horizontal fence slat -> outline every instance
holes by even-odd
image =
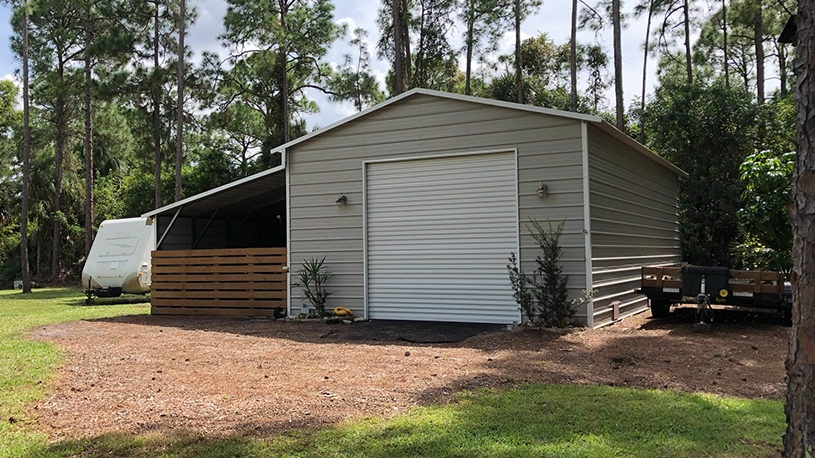
[[[152,252],[152,263],[151,314],[205,315],[257,315],[272,316],[276,307],[286,308],[287,275],[284,271],[287,261],[285,248],[250,248],[242,249],[174,250]]]
[[[285,257],[286,253],[286,248],[241,248],[239,249],[216,249],[194,250],[175,250],[153,251],[152,253],[154,258],[190,258],[212,256],[234,256],[257,255],[279,255]]]
[[[217,290],[221,291],[225,290],[246,291],[281,290],[285,285],[283,281],[267,282],[258,282],[254,281],[240,282],[222,282],[218,281],[202,282],[171,282],[163,282],[159,285],[153,285],[153,291],[181,290],[194,291],[208,291]]]
[[[221,272],[236,273],[273,273],[282,271],[284,265],[170,265],[154,264],[152,268],[152,273],[171,273],[175,272],[192,273],[217,273]]]
[[[154,306],[181,307],[201,307],[248,308],[266,308],[285,307],[286,302],[283,298],[272,300],[246,300],[224,299],[180,299],[170,298],[166,299],[156,298],[152,298],[150,303]]]
[[[219,299],[269,299],[286,297],[284,291],[274,291],[242,290],[244,291],[234,290],[197,291],[183,290],[176,291],[159,291],[150,294],[158,299],[173,298],[186,299],[184,298]]]
[[[234,308],[206,308],[184,307],[157,307],[155,306],[151,308],[151,313],[155,315],[196,315],[211,316],[215,315],[226,316],[274,316],[275,311],[274,308],[267,308],[263,309],[257,308],[248,308],[244,309]]]
[[[257,265],[281,265],[281,257],[268,255],[264,256],[256,256],[245,255],[241,256],[212,256],[192,258],[163,258],[159,259],[158,263],[163,266],[176,265],[248,265],[252,264]]]
[[[255,273],[251,275],[247,275],[244,273],[204,273],[164,272],[158,280],[154,279],[152,281],[154,289],[157,281],[162,283],[169,282],[175,283],[177,282],[202,283],[225,282],[286,282],[286,273]]]

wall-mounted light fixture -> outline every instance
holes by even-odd
[[[548,187],[545,183],[541,182],[537,190],[536,189],[536,193],[539,198],[543,198],[547,196],[548,192]]]
[[[340,193],[340,195],[338,199],[335,202],[338,207],[340,207],[344,206],[347,202],[347,198],[344,194]]]

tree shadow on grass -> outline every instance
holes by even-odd
[[[83,293],[77,288],[54,287],[52,288],[34,288],[30,294],[24,294],[20,289],[16,293],[8,292],[4,292],[3,296],[9,298],[16,300],[32,300],[37,301],[53,299],[62,299],[71,300],[74,296],[78,297]]]
[[[41,288],[33,289],[30,294],[4,292],[3,297],[15,300],[36,301],[62,299],[64,304],[70,306],[87,306],[86,302],[87,296],[83,293],[81,289],[74,287],[54,287],[52,288]],[[113,298],[104,298],[94,297],[94,303],[88,306],[128,305],[133,304],[149,304],[150,300],[149,295],[130,295],[126,294],[121,296]]]
[[[592,386],[573,386],[529,385],[509,390],[482,390],[462,393],[450,404],[417,408],[404,415],[388,420],[374,418],[321,429],[307,429],[278,433],[255,433],[265,430],[264,425],[246,425],[248,432],[226,437],[203,437],[184,431],[170,431],[133,435],[116,433],[49,444],[31,453],[30,457],[150,457],[157,456],[183,458],[203,457],[332,456],[381,458],[406,457],[529,457],[551,456],[596,457],[622,456],[631,457],[765,457],[778,455],[783,431],[783,409],[781,401],[742,400],[726,399],[705,395]]]

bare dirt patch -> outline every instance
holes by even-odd
[[[366,340],[359,325],[289,322],[264,319],[142,316],[63,323],[33,330],[30,337],[56,342],[66,349],[67,362],[50,386],[52,396],[32,407],[37,427],[54,439],[118,432],[139,433],[157,430],[176,430],[206,435],[263,434],[289,429],[325,425],[367,416],[393,416],[413,406],[448,401],[456,391],[481,387],[505,387],[530,382],[606,385],[712,393],[737,397],[782,398],[784,393],[784,366],[788,331],[777,317],[730,311],[717,312],[717,321],[711,334],[692,333],[692,309],[681,309],[666,319],[652,319],[647,312],[599,330],[582,330],[564,335],[536,329],[487,331],[458,343],[417,344],[399,340]]]

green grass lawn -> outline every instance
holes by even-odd
[[[729,399],[710,395],[614,388],[601,386],[558,386],[532,385],[505,391],[483,390],[459,394],[453,404],[418,408],[391,420],[373,418],[319,430],[299,431],[265,439],[246,436],[212,438],[166,433],[139,435],[114,434],[48,444],[45,438],[33,432],[24,406],[45,396],[42,382],[52,375],[62,360],[59,351],[51,344],[23,340],[24,330],[50,322],[148,312],[144,306],[125,305],[85,307],[77,290],[41,290],[29,299],[15,292],[0,292],[0,355],[5,363],[0,368],[0,411],[0,456],[47,457],[277,457],[504,457],[778,457],[784,425],[782,401]],[[9,424],[9,416],[19,421]]]
[[[133,314],[145,314],[149,312],[148,304],[106,305],[84,306],[85,299],[80,290],[75,288],[56,288],[52,289],[37,289],[30,295],[23,295],[19,291],[9,290],[0,291],[0,373],[0,456],[26,456],[33,450],[42,446],[45,438],[31,431],[28,426],[32,420],[27,416],[26,406],[45,396],[45,384],[63,361],[62,354],[56,346],[50,343],[29,340],[24,338],[24,333],[33,327],[58,322]]]

